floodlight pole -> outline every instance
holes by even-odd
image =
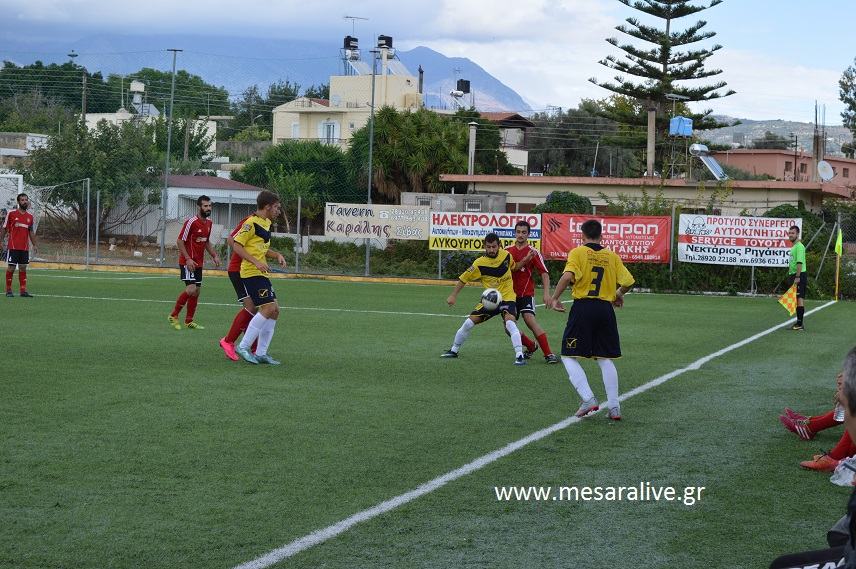
[[[372,204],[371,196],[373,173],[373,148],[374,132],[376,80],[376,66],[378,50],[372,50],[372,74],[370,119],[369,126],[369,143],[368,166],[367,204]],[[367,237],[365,241],[365,264],[364,275],[369,277],[370,271],[370,238]]]
[[[166,220],[167,195],[170,161],[172,125],[174,101],[175,83],[176,63],[177,53],[184,51],[181,49],[170,48],[166,50],[172,52],[173,56],[170,102],[168,117],[168,135],[164,174],[164,185],[161,198],[162,220],[160,247],[160,266],[164,266],[165,256]]]

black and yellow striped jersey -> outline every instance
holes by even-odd
[[[506,250],[500,249],[496,257],[492,258],[484,255],[476,259],[473,263],[458,279],[466,283],[479,281],[486,288],[495,288],[501,293],[503,302],[512,302],[516,300],[513,284],[512,271],[515,265],[512,257]]]

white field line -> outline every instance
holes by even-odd
[[[355,525],[372,519],[426,495],[460,478],[479,470],[492,463],[534,442],[541,440],[582,420],[572,416],[511,443],[497,450],[482,456],[467,464],[431,480],[408,492],[398,495],[331,525],[306,535],[248,562],[238,565],[233,569],[264,569],[294,555],[331,539],[347,531]],[[620,396],[620,402],[645,392],[689,371],[694,371],[712,360],[757,340],[794,322],[789,320],[747,338],[701,358],[684,367],[654,379]],[[832,301],[806,312],[808,315],[833,305],[836,301]]]
[[[39,274],[38,278],[70,279],[87,280],[138,280],[161,279],[174,279],[175,276],[160,275],[152,276],[115,277],[86,276],[68,275],[53,275]]]
[[[455,318],[462,319],[467,315],[410,312],[350,309],[317,307],[281,306],[284,311],[293,310],[335,312],[367,314],[374,314],[404,316],[421,316]],[[65,295],[38,294],[39,298],[77,299],[82,300],[105,301],[137,302],[142,303],[157,303],[173,305],[175,300],[153,299],[121,298],[113,297],[100,297]],[[227,307],[239,309],[241,305],[237,302],[229,303],[199,302],[198,304],[202,306],[210,306]]]

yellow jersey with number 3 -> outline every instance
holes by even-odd
[[[618,286],[631,287],[635,281],[632,275],[625,267],[619,256],[609,249],[599,244],[586,244],[570,250],[564,271],[573,273],[575,280],[572,290],[573,299],[598,299],[612,303],[615,299]]]

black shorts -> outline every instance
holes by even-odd
[[[229,271],[228,276],[230,280],[236,293],[238,302],[242,302],[246,298],[248,297],[248,294],[240,276],[240,271]]]
[[[606,301],[593,299],[578,299],[573,302],[562,340],[562,355],[571,357],[612,359],[621,357],[620,344],[616,318],[612,304]]]
[[[241,279],[245,288],[247,294],[252,300],[255,306],[259,307],[276,301],[276,295],[269,279],[263,276],[254,276]]]
[[[517,313],[521,316],[526,313],[535,314],[535,309],[534,298],[531,296],[518,296],[516,301],[516,305]]]
[[[180,278],[186,285],[195,284],[200,287],[202,283],[202,278],[203,270],[199,265],[194,272],[187,269],[186,265],[179,265],[180,273]]]
[[[29,250],[15,250],[9,249],[6,254],[6,262],[10,265],[22,265],[26,266],[29,262]]]
[[[805,299],[807,286],[807,282],[806,273],[802,272],[799,284],[797,286],[797,298]],[[789,289],[791,285],[792,286],[796,277],[796,273],[789,276]]]
[[[486,321],[495,316],[504,313],[508,313],[517,318],[517,309],[515,301],[501,302],[494,311],[487,310],[480,302],[471,313],[472,316],[482,316],[482,322]]]

